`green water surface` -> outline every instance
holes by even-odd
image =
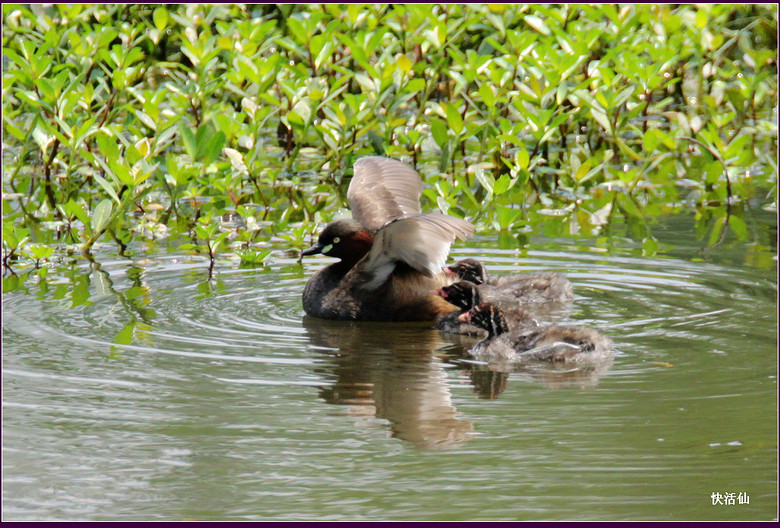
[[[552,270],[567,273],[575,287],[576,301],[546,317],[602,330],[617,344],[612,363],[591,371],[500,371],[468,360],[461,342],[420,324],[335,323],[304,318],[299,297],[308,277],[331,259],[278,258],[267,269],[239,269],[223,260],[209,281],[207,261],[181,252],[131,247],[130,257],[118,257],[110,247],[97,250],[96,264],[53,269],[44,280],[34,274],[3,277],[3,520],[771,520],[777,517],[777,247],[733,242],[708,249],[695,238],[690,217],[671,217],[655,228],[661,251],[643,256],[641,243],[622,236],[606,240],[533,237],[523,250],[484,236],[453,248],[453,257],[479,256],[494,273]],[[712,493],[742,493],[748,504],[712,505]],[[776,221],[769,217],[765,230],[776,239]]]

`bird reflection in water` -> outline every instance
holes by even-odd
[[[320,395],[328,403],[353,406],[354,414],[362,416],[368,415],[388,421],[391,435],[424,449],[455,447],[473,436],[473,423],[460,417],[453,403],[446,372],[447,367],[436,351],[446,343],[439,332],[426,323],[374,323],[370,324],[334,321],[305,317],[303,323],[312,346],[328,356],[330,360],[319,370],[325,377],[334,379],[332,384],[321,389]]]
[[[612,362],[575,368],[569,366],[550,364],[516,366],[510,363],[474,361],[467,352],[479,338],[444,334],[424,323],[367,323],[324,320],[306,316],[302,322],[312,350],[326,355],[328,359],[317,371],[333,383],[321,388],[320,395],[326,403],[350,406],[350,415],[386,419],[392,436],[408,442],[417,448],[436,449],[456,447],[476,436],[474,424],[459,413],[453,402],[447,372],[454,368],[459,369],[470,382],[476,396],[486,399],[498,399],[507,386],[511,373],[513,380],[527,378],[550,388],[577,387],[581,388],[594,387]]]

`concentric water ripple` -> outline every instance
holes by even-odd
[[[597,328],[614,339],[615,361],[595,372],[495,371],[464,356],[465,343],[419,324],[326,322],[304,317],[300,299],[306,279],[330,259],[278,259],[267,269],[238,269],[219,261],[210,280],[207,260],[173,253],[120,259],[98,254],[97,263],[52,276],[47,284],[29,278],[25,290],[3,294],[4,508],[8,519],[235,519],[583,519],[658,518],[658,508],[674,512],[676,519],[712,518],[709,492],[720,489],[752,492],[750,505],[714,518],[770,517],[775,510],[776,294],[775,271],[660,255],[641,257],[631,243],[609,251],[583,243],[539,245],[528,251],[495,249],[479,238],[468,248],[454,248],[452,258],[480,257],[493,273],[559,271],[568,274],[575,287],[575,302],[547,315],[551,320]]]

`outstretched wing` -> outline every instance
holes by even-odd
[[[465,239],[473,233],[474,227],[467,221],[446,215],[436,213],[403,217],[391,222],[377,232],[373,245],[362,270],[372,276],[364,286],[368,289],[375,289],[385,282],[400,261],[431,277],[435,277],[443,269],[451,245],[456,238]]]
[[[414,169],[396,160],[382,157],[371,156],[362,158],[356,161],[354,167],[354,175],[350,183],[347,194],[353,218],[369,231],[376,232],[384,225],[400,217],[420,214],[421,210],[419,202],[423,187],[420,177]]]

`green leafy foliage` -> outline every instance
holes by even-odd
[[[233,247],[243,264],[264,264],[272,253],[258,243],[302,247],[317,225],[343,206],[352,164],[357,157],[376,153],[403,159],[416,165],[429,185],[424,197],[440,209],[468,217],[502,233],[527,229],[535,218],[562,217],[575,233],[596,233],[609,214],[637,218],[688,207],[710,222],[708,239],[717,241],[726,230],[741,238],[751,233],[744,216],[752,207],[777,208],[777,89],[776,10],[770,5],[535,5],[495,4],[294,5],[3,4],[3,240],[5,264],[27,255],[37,264],[53,256],[23,248],[28,238],[40,247],[59,242],[89,250],[95,243],[113,240],[124,247],[133,240],[190,236],[211,255]],[[224,214],[239,214],[245,221],[230,233],[215,230]],[[655,251],[652,236],[643,236],[648,255]],[[708,207],[725,214],[703,214]]]

